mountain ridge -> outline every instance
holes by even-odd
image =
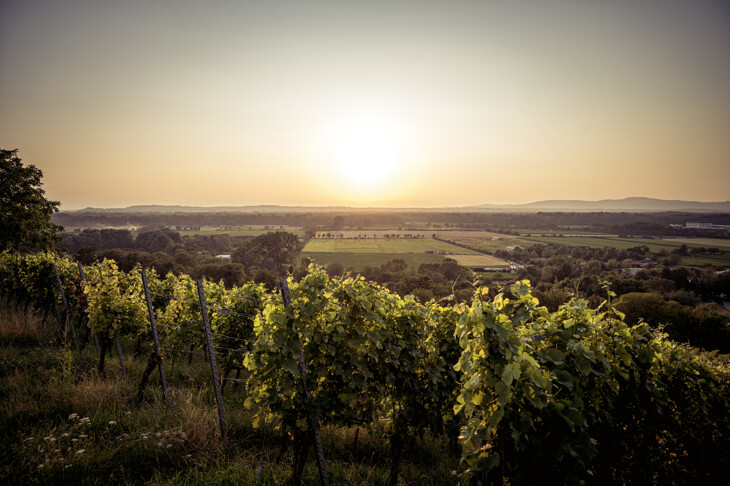
[[[642,197],[628,197],[621,199],[605,199],[593,201],[564,199],[545,200],[516,204],[483,204],[466,206],[416,207],[397,208],[393,207],[356,207],[339,205],[323,206],[305,206],[268,204],[258,205],[226,206],[198,206],[153,204],[128,206],[124,208],[88,208],[73,210],[65,210],[62,212],[134,212],[167,213],[180,212],[184,213],[199,212],[300,212],[377,211],[412,212],[426,211],[457,212],[484,211],[530,212],[539,211],[564,212],[647,212],[681,211],[690,212],[730,212],[730,201],[704,202],[700,201],[670,200]]]

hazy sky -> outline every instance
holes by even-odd
[[[597,199],[633,196],[714,201],[730,199],[730,2],[722,0],[388,1],[67,1],[3,0],[0,4],[0,148],[19,148],[22,159],[43,169],[47,194],[67,209],[153,203],[206,205],[287,204],[317,205],[430,206],[527,202],[544,199]]]

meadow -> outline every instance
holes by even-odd
[[[455,260],[464,266],[471,267],[504,266],[508,263],[504,260],[456,246],[430,237],[422,238],[370,238],[364,239],[320,238],[309,240],[302,253],[302,258],[311,257],[316,263],[326,265],[333,263],[340,263],[347,268],[352,267],[359,271],[366,266],[377,267],[393,259],[403,259],[410,268],[417,269],[422,263],[439,263],[447,257]],[[428,251],[437,251],[437,254],[425,253]]]
[[[422,264],[442,263],[445,257],[439,254],[399,253],[374,253],[370,252],[364,253],[332,252],[302,252],[300,259],[311,258],[315,263],[326,266],[332,263],[340,263],[346,268],[353,268],[359,272],[367,266],[374,267],[379,267],[390,261],[398,259],[404,260],[409,268],[416,269]],[[454,254],[448,257],[453,258]]]
[[[386,238],[386,235],[395,235],[399,238],[404,238],[409,235],[425,238],[430,238],[435,237],[451,240],[464,237],[483,239],[499,238],[504,239],[511,239],[517,237],[488,231],[460,229],[453,228],[447,229],[441,228],[430,230],[407,230],[392,228],[391,229],[385,228],[374,229],[364,228],[366,229],[348,230],[339,230],[328,232],[335,235],[342,235],[343,238],[356,238],[360,237],[373,238]],[[327,234],[327,232],[319,232],[317,236],[322,236]]]
[[[495,239],[491,237],[463,236],[452,236],[448,234],[445,234],[440,237],[458,244],[463,245],[483,251],[496,252],[494,251],[507,249],[508,250],[517,246],[525,246],[531,244],[530,242],[522,238],[514,237],[507,237],[510,235],[503,235],[505,238]]]
[[[713,255],[688,255],[681,258],[681,265],[700,266],[710,264],[722,267],[730,265],[730,245],[728,241],[723,239],[694,238],[655,238],[637,238],[604,236],[580,237],[575,236],[567,237],[541,237],[527,237],[525,241],[536,243],[559,244],[576,247],[602,248],[609,247],[624,249],[640,246],[646,246],[653,252],[665,251],[670,252],[679,249],[682,245],[686,245],[688,249],[697,248],[717,248],[724,253]]]
[[[395,238],[389,239],[385,238],[371,239],[349,239],[330,238],[326,239],[313,239],[308,242],[303,251],[309,253],[325,252],[364,253],[423,253],[427,251],[437,251],[443,254],[455,253],[464,254],[474,254],[476,253],[449,244],[429,238],[421,238],[407,239]]]
[[[479,254],[454,255],[449,256],[457,261],[461,265],[467,267],[504,267],[506,263],[505,261],[499,258],[488,255]]]

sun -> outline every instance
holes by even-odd
[[[341,122],[337,128],[335,138],[333,142],[333,162],[343,180],[352,187],[361,190],[375,188],[389,180],[393,175],[401,158],[401,152],[397,132],[389,120],[374,116],[361,116]]]

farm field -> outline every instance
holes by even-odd
[[[439,263],[447,256],[456,260],[463,266],[502,266],[508,264],[505,261],[430,238],[411,239],[388,239],[384,238],[370,239],[314,239],[309,241],[302,252],[302,258],[307,257],[311,258],[317,263],[325,265],[335,262],[360,270],[366,266],[379,266],[390,260],[397,259],[404,259],[410,268],[416,268],[423,263]],[[424,253],[427,251],[438,251],[438,254]]]
[[[490,237],[485,238],[464,236],[460,237],[450,237],[446,235],[442,237],[456,243],[464,245],[484,251],[492,251],[492,252],[517,246],[524,246],[532,243],[522,238],[514,237],[494,240]]]
[[[467,267],[503,267],[508,263],[503,260],[489,255],[475,254],[470,254],[468,255],[450,255],[450,257],[457,261],[461,265]]]
[[[714,255],[699,255],[683,256],[681,259],[681,264],[692,266],[703,266],[709,264],[721,267],[730,267],[730,253],[724,253],[726,254]]]
[[[659,251],[663,249],[669,251],[680,247],[682,243],[669,241],[660,239],[628,238],[608,237],[604,236],[596,237],[591,237],[585,236],[583,237],[533,237],[525,238],[526,241],[537,243],[560,244],[568,246],[598,248],[612,247],[620,249],[630,248],[640,246],[645,246],[649,247],[651,251]]]
[[[352,267],[359,271],[368,266],[375,267],[379,267],[391,260],[398,259],[404,260],[408,266],[413,269],[417,269],[421,264],[428,263],[440,263],[444,260],[444,256],[439,254],[407,253],[375,253],[319,252],[302,252],[301,258],[309,257],[316,263],[322,265],[327,265],[331,263],[340,263],[346,268]],[[456,255],[449,255],[453,259]]]
[[[534,242],[564,244],[570,246],[585,246],[595,248],[609,247],[622,248],[629,248],[639,246],[647,246],[653,251],[658,251],[664,249],[668,251],[672,249],[679,248],[682,244],[686,244],[690,248],[697,248],[701,247],[727,245],[727,240],[722,239],[718,240],[713,240],[717,243],[712,244],[713,239],[700,239],[684,238],[680,239],[666,238],[661,239],[643,238],[623,238],[608,236],[601,236],[591,237],[585,236],[583,237],[534,237],[524,238],[525,240]]]
[[[673,243],[686,244],[691,247],[701,246],[706,247],[713,247],[730,250],[730,239],[701,238],[664,238],[663,241]]]
[[[616,237],[532,237],[525,239],[532,242],[559,244],[571,246],[583,246],[594,248],[614,247],[620,249],[624,249],[639,246],[647,246],[653,253],[663,250],[670,252],[685,244],[690,248],[709,247],[716,247],[726,251],[730,250],[728,246],[720,246],[729,240],[695,239],[690,238],[670,239],[620,238]],[[730,265],[730,253],[715,255],[697,255],[683,256],[680,263],[684,265],[698,266],[711,264],[723,267]],[[721,244],[712,244],[713,241]]]
[[[474,252],[429,238],[405,239],[388,239],[384,238],[372,239],[311,239],[302,251],[309,253],[323,252],[368,253],[423,253],[427,251],[438,251],[442,253],[455,253],[474,254]]]
[[[457,238],[466,237],[484,239],[490,239],[493,237],[508,239],[518,238],[517,236],[478,230],[474,231],[453,229],[455,230],[436,229],[434,230],[415,230],[383,229],[375,230],[365,229],[363,230],[350,230],[332,231],[331,233],[337,235],[343,235],[344,238],[356,238],[363,236],[369,239],[376,238],[385,238],[385,235],[398,235],[402,237],[407,234],[431,238],[434,234],[440,238],[452,240]],[[319,235],[326,234],[320,231]]]
[[[596,233],[588,231],[576,230],[565,228],[563,229],[556,229],[552,230],[548,229],[518,229],[514,230],[524,237],[529,235],[537,237],[542,236],[552,236],[556,235],[571,236],[584,236],[588,237],[595,236],[602,237],[600,236],[612,237],[619,236],[615,234],[610,234]]]

